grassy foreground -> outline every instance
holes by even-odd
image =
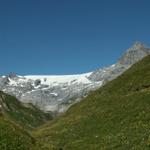
[[[0,117],[0,150],[30,150],[31,146],[31,145],[35,143],[35,140],[26,132],[17,125],[14,123],[8,120],[1,116]]]

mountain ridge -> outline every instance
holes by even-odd
[[[25,103],[33,103],[33,105],[38,106],[41,110],[48,111],[55,115],[65,112],[70,106],[79,101],[84,97],[91,91],[93,91],[104,85],[108,82],[114,79],[120,75],[138,61],[150,54],[150,49],[140,42],[136,42],[131,48],[129,48],[117,62],[109,67],[105,67],[89,73],[74,75],[68,75],[60,76],[62,75],[52,76],[33,76],[35,75],[29,76],[18,76],[13,73],[7,76],[0,77],[0,90],[12,95],[16,96],[19,100]]]

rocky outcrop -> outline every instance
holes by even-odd
[[[101,69],[99,69],[92,73],[89,77],[90,80],[95,81],[99,81],[103,80],[104,83],[106,83],[106,82],[111,80],[115,78],[121,74],[125,71],[135,63],[140,60],[146,56],[150,54],[150,48],[148,48],[143,44],[139,42],[136,42],[133,46],[126,51],[116,64],[112,65],[112,66]]]

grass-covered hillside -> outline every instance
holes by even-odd
[[[17,125],[16,124],[12,122],[7,119],[5,119],[1,114],[0,117],[0,150],[30,150],[31,146],[35,143],[34,139],[26,132]]]
[[[46,122],[46,121],[51,119],[51,115],[49,114],[47,114],[41,111],[37,108],[35,107],[31,104],[24,104],[19,101],[14,97],[6,94],[0,91],[0,113],[1,113],[7,118],[19,124],[23,127],[27,129],[32,129],[41,125]]]
[[[37,141],[37,147],[34,146],[35,149],[46,150],[129,150],[150,150],[150,55],[141,61],[136,64],[123,74],[119,77],[98,90],[89,94],[89,96],[79,103],[76,104],[69,109],[67,113],[48,123],[37,130],[33,134]]]
[[[29,134],[31,130],[41,125],[46,122],[46,121],[51,119],[51,116],[41,111],[37,108],[30,104],[24,104],[20,102],[14,97],[6,94],[2,92],[0,92],[0,150],[30,150],[33,145],[34,148],[35,141],[33,137]]]

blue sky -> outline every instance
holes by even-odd
[[[103,66],[107,66],[116,62],[116,61],[122,54],[129,47],[136,41],[140,41],[150,46],[150,1],[148,0],[12,0],[6,0],[4,1],[0,0],[0,57],[0,74],[6,74],[10,72],[15,72],[22,75],[31,74],[68,74],[81,73],[91,71]]]

